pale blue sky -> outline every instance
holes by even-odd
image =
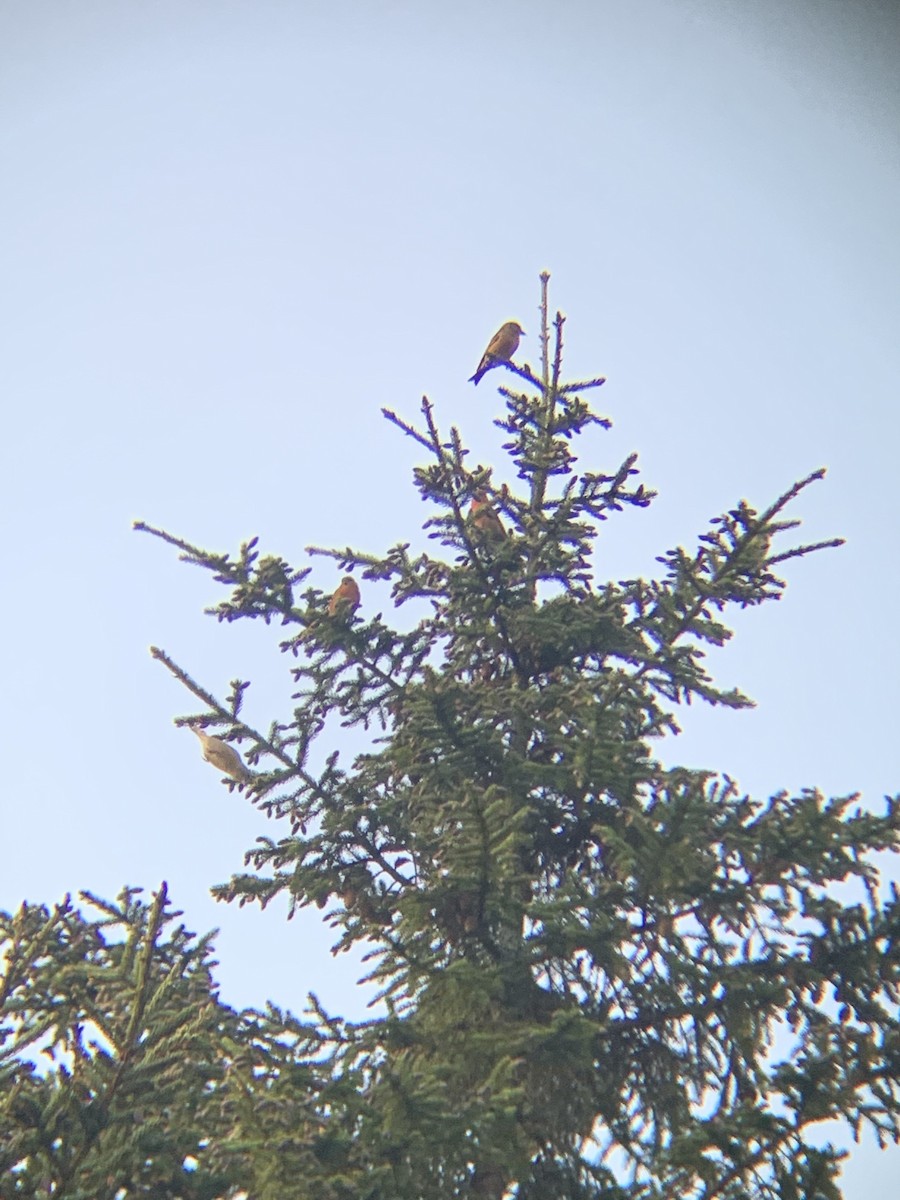
[[[220,786],[193,737],[170,723],[193,705],[146,649],[155,642],[220,695],[234,675],[253,679],[246,715],[262,724],[286,712],[290,686],[273,629],[217,625],[200,611],[219,597],[210,577],[178,563],[172,550],[130,530],[137,517],[220,551],[258,533],[264,549],[298,563],[308,542],[381,550],[399,540],[421,541],[425,511],[408,482],[417,450],[380,418],[382,404],[412,416],[427,392],[443,425],[459,424],[476,461],[501,463],[498,399],[489,378],[476,390],[466,383],[489,335],[507,317],[525,325],[524,357],[535,359],[539,270],[552,270],[552,302],[567,312],[568,375],[607,374],[598,403],[615,428],[586,447],[585,466],[613,467],[634,448],[657,504],[606,525],[597,574],[619,578],[656,571],[655,555],[676,544],[692,545],[710,518],[743,497],[761,505],[820,464],[830,473],[798,502],[804,541],[842,534],[848,546],[788,567],[785,602],[742,615],[716,673],[759,701],[749,714],[690,709],[665,759],[726,770],[757,795],[814,784],[833,795],[861,789],[872,804],[900,788],[896,733],[898,505],[895,476],[900,368],[900,6],[888,0],[646,0],[461,3],[274,3],[4,0],[0,9],[0,377],[6,402],[2,451],[4,853],[0,905],[52,900],[81,887],[112,895],[123,884],[168,884],[191,929],[217,927],[223,999],[238,1006],[272,1000],[299,1010],[310,987],[334,1010],[359,1016],[358,962],[332,959],[318,912],[295,919],[212,904],[207,889],[240,868],[244,849],[274,828]],[[864,1149],[847,1168],[847,1198],[857,1200],[900,1165],[900,1156]],[[318,561],[313,580],[330,590],[337,571]],[[363,611],[387,603],[370,584]]]

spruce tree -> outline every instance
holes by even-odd
[[[3,952],[0,982],[0,1197],[43,1196],[114,1198],[121,1187],[127,1195],[215,1196],[227,1176],[184,1166],[208,1130],[204,1112],[223,1069],[217,1047],[234,1016],[218,1006],[211,988],[208,939],[196,939],[181,926],[171,927],[179,914],[168,911],[165,884],[148,906],[129,888],[113,903],[83,894],[96,914],[87,917],[67,899],[53,908],[23,904],[15,914],[0,913],[0,942]]]
[[[79,908],[68,898],[52,908],[23,904],[16,913],[0,915],[0,1199],[117,1200],[137,1196],[184,1200],[250,1196],[267,1200],[304,1193],[297,1182],[321,1175],[320,1160],[332,1161],[341,1144],[335,1120],[324,1129],[321,1113],[346,1109],[347,1084],[318,1063],[323,1047],[320,1031],[271,1005],[263,1012],[236,1012],[219,1001],[212,978],[211,935],[198,938],[179,923],[163,883],[148,905],[136,889],[125,889],[114,903],[83,892]],[[348,1194],[324,1179],[315,1194],[329,1200]]]
[[[900,1134],[897,896],[881,887],[873,856],[897,847],[900,797],[876,814],[853,797],[826,798],[814,790],[756,799],[713,772],[663,767],[654,749],[677,730],[678,709],[694,700],[741,709],[752,702],[739,691],[716,685],[706,655],[730,637],[724,613],[780,598],[782,565],[840,541],[792,545],[793,502],[823,471],[815,471],[762,509],[742,501],[714,520],[693,549],[662,554],[658,579],[601,580],[594,550],[600,523],[654,499],[636,479],[636,455],[610,470],[581,470],[573,449],[610,425],[587,400],[604,380],[562,381],[564,317],[551,321],[543,275],[539,367],[499,364],[484,380],[501,383],[504,468],[474,465],[457,427],[445,432],[427,398],[415,423],[385,409],[387,420],[424,453],[413,481],[427,507],[428,553],[402,540],[381,555],[351,548],[309,550],[363,584],[361,608],[309,583],[310,571],[246,542],[236,556],[211,552],[140,522],[229,589],[213,612],[222,621],[261,619],[273,625],[294,686],[295,711],[261,729],[243,718],[244,680],[220,700],[161,649],[152,652],[202,702],[202,710],[178,719],[238,744],[253,774],[224,780],[278,825],[280,836],[260,837],[230,881],[213,889],[220,900],[263,905],[283,892],[294,909],[313,906],[334,924],[338,947],[363,946],[380,996],[371,1021],[354,1024],[325,1012],[314,998],[305,1024],[272,1010],[252,1086],[212,1089],[231,1120],[228,1137],[213,1122],[206,1154],[232,1166],[232,1183],[255,1197],[426,1200],[466,1196],[528,1200],[802,1200],[837,1198],[840,1154],[813,1144],[815,1123],[836,1117],[885,1141]],[[371,616],[365,600],[368,581],[388,581],[395,612]],[[368,740],[352,758],[342,752],[336,720]]]

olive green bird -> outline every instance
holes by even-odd
[[[504,362],[509,362],[516,351],[521,337],[526,333],[516,321],[508,321],[502,325],[489,342],[476,371],[469,381],[477,385],[485,373],[492,368]]]

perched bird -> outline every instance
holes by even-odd
[[[239,782],[244,782],[252,778],[252,774],[246,766],[237,751],[229,744],[216,736],[210,735],[195,725],[187,726],[195,733],[201,742],[202,752],[202,757],[224,774]]]
[[[331,597],[328,606],[329,615],[336,617],[341,617],[348,620],[359,605],[361,599],[359,587],[351,575],[343,576],[340,584]]]
[[[771,551],[771,534],[761,531],[754,534],[745,541],[739,557],[741,572],[752,574],[761,572],[765,569],[766,561]]]
[[[487,347],[475,373],[469,380],[477,385],[481,378],[488,370],[502,362],[509,362],[516,351],[521,337],[525,332],[516,321],[508,321],[502,325],[492,338]]]
[[[489,540],[500,541],[506,537],[506,531],[500,518],[496,512],[487,495],[484,491],[479,491],[474,494],[469,511],[469,517],[473,526]]]

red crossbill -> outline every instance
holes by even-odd
[[[469,380],[477,385],[484,374],[493,367],[501,363],[510,361],[519,344],[520,338],[525,332],[516,321],[508,321],[502,325],[492,338],[489,343],[474,375]]]
[[[498,541],[506,538],[506,532],[502,522],[484,491],[479,491],[474,494],[469,511],[469,517],[474,527],[489,540]]]
[[[229,777],[239,782],[244,782],[251,778],[252,774],[245,765],[239,754],[233,747],[223,740],[207,733],[195,725],[187,726],[195,733],[201,742],[202,756],[205,760]]]
[[[348,620],[359,605],[361,599],[359,587],[351,575],[343,576],[340,584],[331,597],[328,606],[329,615],[335,617],[341,617]]]

